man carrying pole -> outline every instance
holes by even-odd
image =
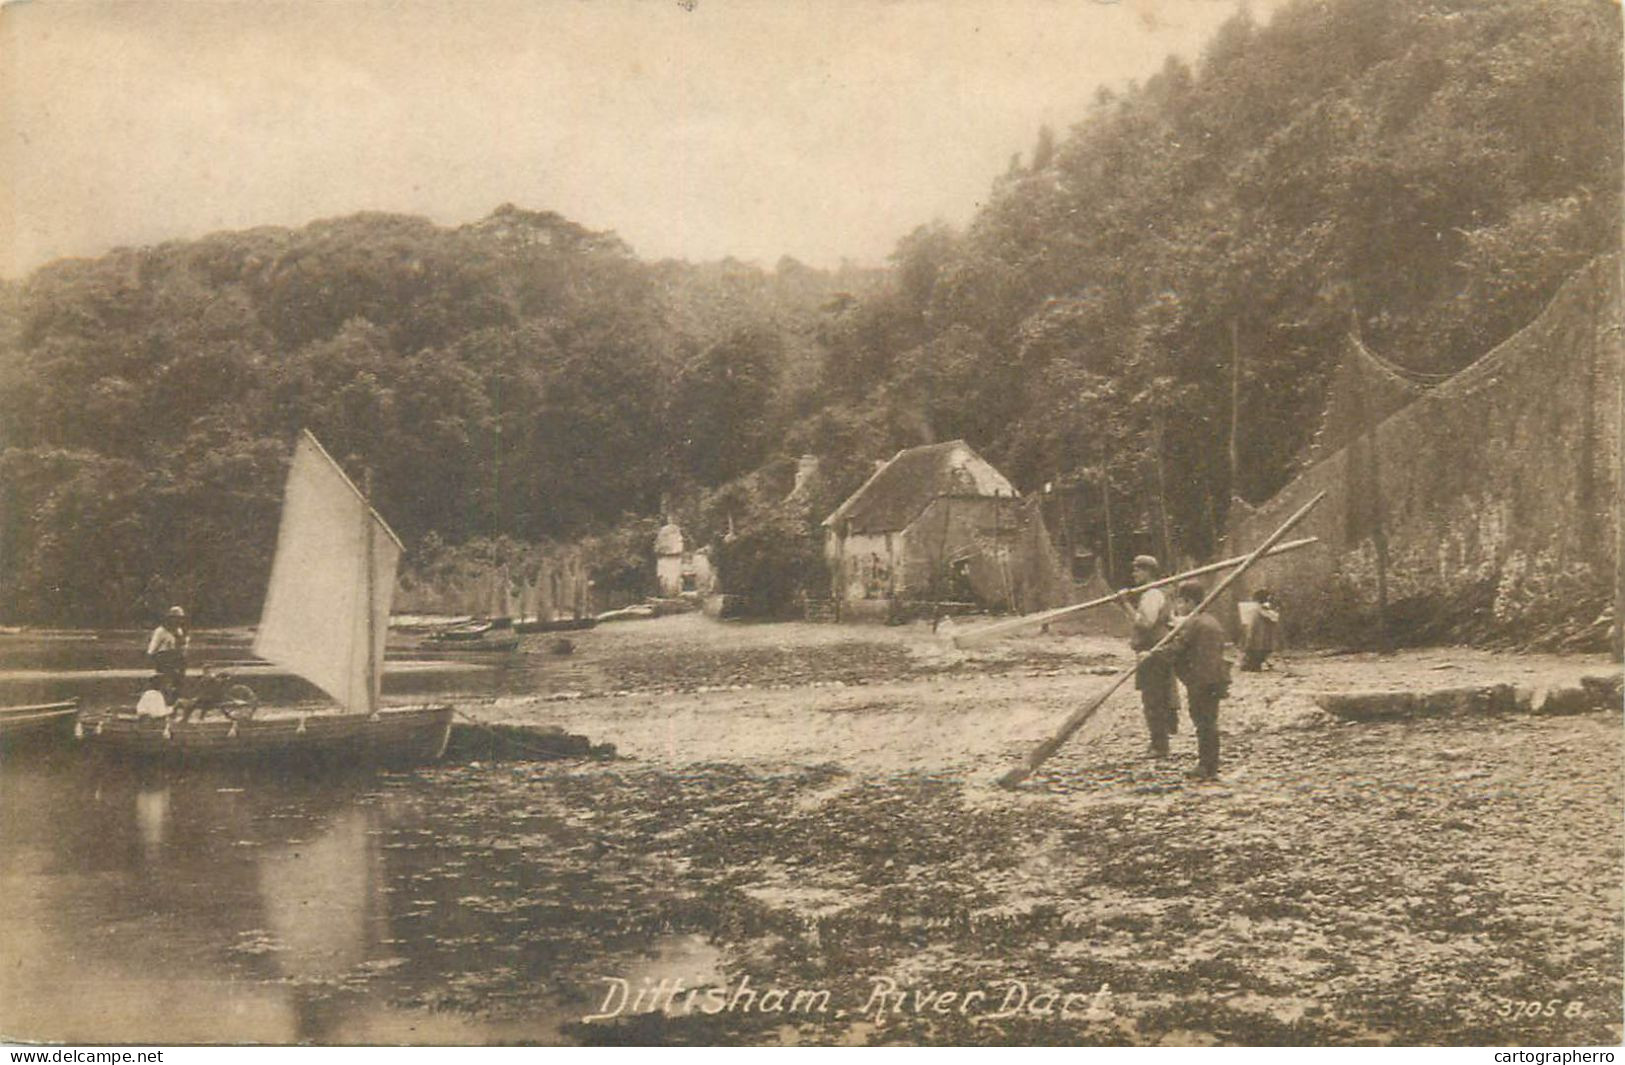
[[[1093,716],[1126,681],[1134,670],[1130,669],[1121,672],[1095,697],[1069,715],[1054,735],[1037,745],[1021,764],[1001,776],[998,782],[1002,787],[1013,788],[1023,782]],[[1235,570],[1227,574],[1192,610],[1192,615],[1200,615],[1260,558],[1266,556],[1309,511],[1325,498],[1326,492],[1318,493],[1295,512],[1260,545],[1243,559]]]
[[[1135,680],[1150,738],[1150,753],[1154,759],[1169,755],[1169,735],[1177,731],[1178,709],[1173,671],[1167,659],[1145,656],[1135,670]],[[1132,623],[1131,648],[1142,655],[1157,645],[1172,630],[1172,606],[1162,589],[1150,588],[1140,593],[1136,603],[1130,607],[1126,592],[1118,591],[1116,599]],[[1160,576],[1160,566],[1157,559],[1149,555],[1140,555],[1133,560],[1132,569],[1135,586],[1148,584]]]
[[[1211,780],[1217,777],[1219,760],[1218,712],[1220,700],[1228,694],[1230,680],[1228,664],[1223,655],[1225,635],[1220,623],[1210,615],[1195,612],[1204,597],[1204,589],[1200,582],[1188,579],[1178,587],[1176,613],[1180,619],[1171,637],[1145,656],[1144,661],[1162,662],[1172,667],[1184,687],[1198,742],[1198,766],[1186,775],[1199,779]]]

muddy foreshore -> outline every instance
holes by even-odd
[[[1346,723],[1315,708],[1317,691],[1432,690],[1476,685],[1561,686],[1619,669],[1600,658],[1502,655],[1454,648],[1379,657],[1296,652],[1264,674],[1238,674],[1221,714],[1225,766],[1218,784],[1189,784],[1195,742],[1187,721],[1170,760],[1152,762],[1130,687],[1018,791],[992,782],[1130,660],[1121,642],[1040,635],[958,653],[920,626],[751,625],[684,615],[572,633],[572,653],[537,635],[482,690],[445,688],[464,715],[492,723],[560,728],[618,748],[615,760],[469,762],[353,779],[242,779],[98,771],[66,749],[50,764],[8,763],[0,777],[0,931],[16,949],[0,977],[0,1034],[43,1041],[400,1043],[1587,1044],[1621,1040],[1623,774],[1619,708],[1566,714],[1493,713]]]
[[[572,825],[578,877],[622,885],[605,899],[571,898],[568,927],[592,940],[591,965],[509,972],[516,986],[535,979],[587,1021],[565,1022],[560,1035],[583,1042],[1220,1043],[1617,1043],[1621,1037],[1621,737],[1618,711],[1559,716],[1503,715],[1347,724],[1314,709],[1315,691],[1561,683],[1616,668],[1601,658],[1499,655],[1449,648],[1387,657],[1288,653],[1270,673],[1239,674],[1222,714],[1225,770],[1218,785],[1187,784],[1195,744],[1187,721],[1168,762],[1149,761],[1133,690],[1127,690],[1018,792],[991,782],[1128,659],[1120,644],[1081,637],[1014,639],[973,655],[949,650],[926,630],[729,625],[685,616],[601,629],[578,641],[576,654],[540,671],[537,689],[473,709],[496,720],[552,724],[618,745],[616,763],[512,767],[530,801],[541,801]],[[631,960],[641,936],[690,935],[713,953],[686,981]],[[471,803],[491,785],[491,766],[436,771]],[[438,1006],[499,1011],[501,995],[478,993]],[[630,953],[623,976],[605,968],[602,950],[621,939]],[[494,905],[511,908],[521,900],[493,890]]]

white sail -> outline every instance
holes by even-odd
[[[518,604],[517,610],[519,618],[527,621],[539,620],[537,594],[537,578],[534,574],[528,578],[520,578]]]
[[[375,710],[396,569],[402,548],[399,540],[309,432],[298,440],[287,482],[275,560],[253,652],[312,682],[344,707],[356,711]]]
[[[498,580],[500,593],[499,598],[500,613],[493,616],[511,618],[515,612],[515,598],[513,592],[513,581],[508,569],[505,565],[499,572]]]

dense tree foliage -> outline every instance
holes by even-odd
[[[627,514],[653,515],[667,496],[706,489],[748,470],[772,452],[788,412],[779,394],[806,366],[817,311],[839,280],[786,259],[774,274],[732,263],[725,269],[641,263],[612,235],[587,231],[555,215],[504,207],[477,224],[448,230],[416,218],[371,214],[315,223],[298,231],[256,230],[54,264],[0,292],[0,547],[0,601],[10,616],[42,621],[139,621],[171,601],[185,601],[205,622],[243,619],[257,611],[274,540],[281,483],[296,432],[308,426],[356,477],[370,472],[374,499],[409,544],[578,538],[616,525]]]
[[[1622,81],[1620,7],[1591,0],[1298,0],[1261,26],[1245,15],[1230,20],[1194,67],[1173,59],[1142,85],[1100,98],[1068,133],[1041,130],[1027,162],[1016,159],[964,231],[924,224],[899,242],[884,280],[782,260],[771,272],[741,263],[641,263],[616,236],[506,205],[476,224],[447,230],[417,218],[368,213],[291,230],[267,228],[53,264],[0,292],[0,603],[13,618],[128,622],[179,598],[207,621],[252,616],[268,563],[281,480],[295,431],[308,426],[353,470],[372,470],[375,500],[411,545],[598,537],[631,560],[651,518],[676,511],[700,542],[736,525],[731,567],[787,590],[785,538],[814,522],[900,446],[963,436],[1026,491],[1050,481],[1075,488],[1088,516],[1078,536],[1103,546],[1109,512],[1117,561],[1137,549],[1199,556],[1212,548],[1233,495],[1258,502],[1278,489],[1300,464],[1347,333],[1417,374],[1445,375],[1528,323],[1571,270],[1619,245]],[[789,456],[818,454],[822,476],[792,514],[779,508]]]
[[[742,531],[717,543],[715,554],[716,571],[724,589],[743,590],[745,612],[765,616],[782,616],[796,611],[803,593],[827,595],[826,584],[820,579],[822,560],[817,541],[811,534],[804,509],[787,504],[763,508],[751,514]]]
[[[1445,375],[1473,360],[1532,319],[1569,272],[1619,245],[1621,146],[1620,8],[1587,0],[1326,0],[1287,5],[1264,27],[1242,14],[1224,26],[1194,69],[1173,58],[1144,85],[1099,97],[1093,111],[1061,139],[1041,130],[1029,165],[1014,164],[962,235],[927,226],[899,243],[887,290],[838,308],[829,327],[828,386],[857,417],[840,428],[828,417],[799,427],[799,440],[855,454],[963,435],[1025,489],[1051,481],[1080,486],[1093,501],[1094,539],[1104,541],[1105,491],[1115,503],[1116,549],[1201,554],[1212,548],[1232,495],[1258,502],[1293,475],[1325,401],[1327,380],[1351,330],[1393,362],[1423,374]],[[1238,370],[1237,471],[1230,473],[1232,375]]]

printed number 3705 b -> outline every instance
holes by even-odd
[[[1498,1012],[1501,1017],[1516,1019],[1553,1018],[1560,1016],[1567,1018],[1576,1018],[1585,1014],[1585,1006],[1581,1001],[1575,1000],[1566,1001],[1557,999],[1543,1001],[1537,1000],[1510,1000],[1502,999]]]

